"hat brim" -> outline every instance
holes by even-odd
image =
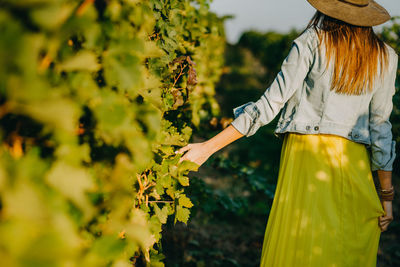
[[[358,6],[338,0],[307,0],[311,5],[322,13],[329,16],[343,21],[353,25],[362,26],[375,26],[383,23],[391,19],[391,17],[385,8],[380,5],[374,1],[370,1],[369,5],[362,7]]]

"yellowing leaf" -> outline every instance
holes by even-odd
[[[56,29],[62,25],[67,19],[70,16],[76,5],[76,3],[74,4],[68,3],[70,4],[56,4],[42,7],[42,8],[33,9],[31,13],[32,18],[35,23],[46,29],[52,30]]]
[[[193,204],[189,198],[184,194],[181,194],[179,197],[179,205],[180,205],[184,207],[190,208],[194,205]]]
[[[0,194],[3,191],[6,185],[6,183],[7,175],[5,171],[2,167],[1,165],[0,168]]]
[[[4,194],[2,198],[4,207],[4,214],[5,218],[18,218],[37,222],[45,218],[45,208],[43,199],[40,193],[41,193],[34,185],[23,180],[17,180],[15,185],[13,189],[7,190]]]
[[[99,255],[108,260],[111,260],[116,257],[123,253],[124,248],[126,245],[126,243],[116,236],[104,235],[95,241],[91,248],[92,251]]]
[[[75,127],[77,124],[79,116],[79,112],[77,104],[72,101],[67,99],[57,98],[50,98],[43,101],[37,101],[25,104],[17,104],[13,110],[17,113],[21,113],[29,116],[41,122],[51,126],[59,130],[63,130],[68,132],[72,135],[75,131]]]
[[[199,165],[198,164],[191,161],[185,160],[180,163],[178,167],[180,173],[187,173],[189,171],[197,171],[199,167]]]
[[[186,208],[179,206],[177,206],[176,211],[175,218],[175,222],[178,221],[180,221],[186,224],[189,218],[190,212],[190,210]]]
[[[147,57],[160,57],[165,55],[165,51],[161,49],[157,46],[156,46],[155,42],[145,42],[144,47],[145,47],[145,51],[144,55]]]
[[[186,176],[180,176],[179,175],[178,180],[182,186],[189,186],[189,178]]]
[[[98,62],[97,57],[94,52],[93,52],[85,50],[80,52],[79,52],[59,65],[58,67],[60,70],[69,71],[81,71],[85,70],[94,72],[99,70],[101,66]]]
[[[72,200],[77,206],[81,208],[86,212],[91,212],[91,206],[85,194],[86,192],[95,188],[92,179],[85,169],[77,167],[72,166],[62,161],[59,161],[54,164],[49,172],[46,176],[46,181],[54,188],[66,197]],[[84,215],[90,216],[90,213]]]
[[[106,51],[104,54],[104,74],[106,81],[109,85],[118,87],[122,90],[127,90],[132,93],[135,93],[138,85],[142,85],[141,79],[143,67],[140,60],[137,56],[127,52],[117,47],[110,51]]]
[[[148,250],[149,250],[157,240],[156,240],[154,235],[150,231],[149,225],[146,219],[146,215],[144,211],[135,208],[132,212],[132,218],[130,223],[125,228],[127,238],[131,238],[140,244],[142,250],[145,254],[146,260],[149,260]]]

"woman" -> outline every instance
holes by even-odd
[[[395,92],[395,82],[398,60],[397,54],[374,34],[372,27],[387,21],[390,17],[386,10],[372,0],[307,0],[318,10],[306,30],[296,39],[275,80],[256,103],[250,102],[234,109],[235,118],[231,125],[206,142],[186,145],[177,152],[184,154],[180,161],[189,160],[201,165],[214,153],[223,147],[244,136],[251,136],[262,126],[268,124],[282,110],[275,132],[275,136],[284,138],[281,155],[278,182],[266,229],[261,258],[261,266],[351,266],[358,267],[375,266],[380,233],[385,230],[393,219],[392,210],[393,188],[391,182],[392,165],[396,155],[389,117],[393,108],[392,99]],[[381,202],[375,188],[371,171],[377,171],[379,177]]]

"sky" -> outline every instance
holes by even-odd
[[[258,30],[262,32],[272,30],[280,32],[286,32],[294,28],[302,31],[315,12],[315,9],[305,0],[214,0],[211,4],[211,10],[220,15],[233,15],[236,17],[226,21],[225,24],[227,38],[229,43],[236,43],[243,31],[250,30]],[[375,0],[380,4],[387,9],[390,15],[395,16],[400,16],[400,0]],[[391,22],[383,24],[388,26]],[[376,27],[377,32],[381,26]]]

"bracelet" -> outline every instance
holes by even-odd
[[[393,201],[394,197],[394,188],[392,185],[390,189],[379,189],[381,197],[381,200],[386,201]]]
[[[381,192],[390,192],[394,191],[394,189],[393,184],[390,189],[380,189]]]

